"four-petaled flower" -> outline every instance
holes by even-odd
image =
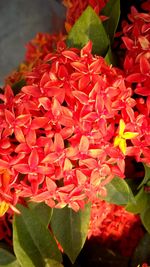
[[[115,137],[114,142],[114,146],[117,147],[118,145],[123,154],[126,154],[127,143],[126,143],[128,139],[132,139],[138,136],[138,133],[134,132],[124,132],[126,127],[126,125],[123,119],[121,119],[119,123],[119,132],[117,136]]]

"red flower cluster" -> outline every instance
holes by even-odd
[[[132,148],[128,148],[128,152],[131,156],[132,154],[136,155],[137,162],[139,160],[139,156],[143,158],[143,162],[145,162],[149,164],[150,160],[149,154],[150,134],[149,126],[150,122],[149,116],[150,112],[150,95],[149,91],[150,77],[150,14],[146,13],[140,13],[132,6],[131,13],[128,17],[130,22],[123,22],[123,40],[126,50],[125,54],[124,67],[126,77],[126,81],[133,91],[133,96],[136,101],[135,111],[136,109],[135,116],[131,119],[136,122],[138,128],[140,127],[142,131],[142,140],[137,139],[132,141],[134,145]]]
[[[148,96],[148,103],[149,101],[149,93],[148,86],[150,82],[150,62],[149,64],[150,56],[150,14],[142,13],[138,13],[138,12],[133,6],[131,9],[131,13],[129,16],[130,23],[126,22],[125,24],[124,22],[123,29],[124,37],[122,38],[127,50],[126,52],[124,64],[124,68],[126,72],[128,75],[126,79],[129,83],[137,83],[136,90],[135,88],[135,93],[144,96]],[[149,115],[149,109],[148,111],[147,109],[148,113]]]
[[[64,37],[61,33],[59,34],[40,33],[36,33],[38,34],[28,43],[27,43],[26,47],[25,62],[29,63],[27,64],[32,64],[32,66],[38,63],[36,61],[43,60],[46,55],[51,52],[55,51],[57,47],[57,42],[65,39],[65,35]]]
[[[99,200],[95,202],[92,206],[90,224],[88,232],[88,238],[90,239],[96,237],[99,242],[108,248],[113,249],[120,253],[124,256],[131,257],[134,251],[140,240],[144,235],[144,231],[140,220],[138,216],[130,213],[126,211],[123,207],[112,204]]]
[[[15,96],[9,86],[6,86],[4,94],[0,95],[2,101],[0,108],[1,129],[0,162],[1,181],[0,186],[1,214],[8,210],[9,205],[12,209],[17,202],[19,197],[29,197],[36,201],[45,201],[50,207],[63,207],[67,204],[76,211],[84,206],[85,201],[91,200],[97,196],[106,194],[105,185],[116,175],[124,178],[124,162],[126,150],[126,139],[137,138],[137,134],[141,136],[141,129],[139,126],[137,130],[136,120],[133,121],[135,101],[132,97],[132,91],[130,87],[126,87],[125,80],[120,70],[107,65],[102,57],[93,56],[91,53],[92,46],[90,42],[80,51],[76,49],[66,49],[64,42],[58,42],[57,52],[48,54],[42,63],[37,65],[28,75],[27,79],[28,84],[22,88],[21,92]],[[119,133],[117,129],[119,123]]]
[[[62,33],[58,34],[41,33],[37,33],[37,34],[31,41],[26,44],[26,50],[24,62],[19,65],[18,70],[12,72],[5,80],[6,84],[14,85],[16,83],[22,80],[22,79],[25,80],[26,78],[26,73],[30,71],[31,71],[34,66],[39,64],[44,58],[47,54],[56,50],[57,44],[58,41],[62,41],[65,40],[66,37]]]

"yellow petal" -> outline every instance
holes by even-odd
[[[134,132],[126,132],[121,136],[125,139],[132,139],[138,136],[138,133]]]
[[[120,119],[119,126],[119,135],[121,135],[122,136],[124,132],[126,124],[125,126],[125,123],[123,119]]]
[[[126,140],[122,138],[119,144],[119,147],[123,154],[125,155],[126,151],[126,145],[127,147],[126,142]]]
[[[9,208],[9,204],[4,201],[0,202],[0,217],[1,217],[6,213]]]
[[[119,146],[120,143],[122,139],[120,136],[116,136],[114,140],[114,145],[115,147]]]

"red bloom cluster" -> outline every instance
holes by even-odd
[[[150,160],[149,154],[150,152],[149,148],[150,140],[150,132],[149,128],[150,120],[149,116],[150,112],[150,95],[149,91],[150,77],[150,14],[146,13],[140,13],[132,6],[131,13],[128,17],[130,22],[123,22],[123,40],[126,50],[125,54],[124,67],[126,77],[126,81],[133,90],[133,96],[136,101],[135,111],[136,109],[135,117],[131,120],[136,121],[137,127],[142,129],[142,140],[137,139],[133,141],[134,147],[128,149],[128,152],[130,155],[135,154],[137,155],[137,160],[139,160],[139,157],[143,158],[143,161],[149,164]]]
[[[150,62],[149,64],[150,56],[150,14],[146,13],[138,13],[138,12],[133,6],[131,9],[131,13],[129,16],[130,23],[126,22],[124,23],[123,28],[124,37],[122,37],[124,43],[126,47],[127,51],[125,56],[124,67],[125,70],[128,75],[126,79],[129,83],[137,83],[137,86],[135,90],[135,93],[143,96],[149,96],[149,93],[148,86],[150,82]]]
[[[136,247],[141,239],[144,235],[144,231],[140,220],[138,216],[130,213],[126,211],[123,207],[108,203],[100,200],[93,203],[92,208],[90,223],[88,234],[89,239],[96,237],[99,242],[108,248],[113,249],[120,253],[124,256],[131,257]]]
[[[0,158],[0,170],[1,174],[0,179],[0,197],[3,214],[10,205],[13,209],[20,196],[27,197],[31,197],[35,201],[45,201],[50,207],[63,207],[67,204],[75,210],[82,208],[87,200],[91,200],[97,196],[106,194],[105,185],[116,175],[124,178],[124,162],[126,150],[126,139],[138,138],[136,136],[141,133],[141,129],[137,132],[136,120],[131,120],[134,115],[134,111],[135,101],[132,97],[132,91],[130,87],[126,87],[125,80],[120,70],[107,65],[102,57],[93,56],[91,53],[92,46],[90,42],[80,51],[76,49],[66,49],[64,42],[58,42],[57,52],[48,54],[44,59],[43,63],[39,64],[29,73],[27,78],[28,84],[22,88],[21,92],[15,96],[9,86],[6,86],[4,94],[0,95],[2,102],[0,106],[1,131]],[[114,136],[117,136],[114,144]]]
[[[64,37],[61,33],[59,34],[40,33],[36,33],[38,34],[28,43],[27,43],[26,47],[25,62],[29,63],[27,64],[32,64],[32,66],[38,63],[36,61],[43,60],[46,55],[51,52],[55,51],[57,47],[57,42],[63,40],[65,40],[65,35]]]
[[[62,33],[58,34],[41,33],[37,33],[37,34],[31,41],[26,44],[26,50],[24,62],[20,64],[17,71],[13,71],[5,80],[6,84],[14,85],[16,83],[22,80],[23,78],[25,81],[26,77],[26,73],[30,71],[31,71],[34,66],[39,64],[44,58],[47,54],[56,50],[57,44],[58,41],[62,41],[65,40],[66,37]]]

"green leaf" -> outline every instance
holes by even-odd
[[[107,192],[107,196],[103,199],[106,200],[108,202],[119,205],[125,205],[129,202],[132,201],[130,202],[134,201],[134,198],[132,192],[129,187],[125,180],[121,179],[122,178],[115,177],[110,183],[106,185]]]
[[[49,224],[52,216],[53,209],[52,209],[47,205],[44,203],[37,203],[31,202],[27,205],[31,208],[29,209],[33,209],[34,214],[36,214],[36,215],[41,222],[42,223],[43,223],[47,228]]]
[[[22,215],[15,215],[13,223],[13,241],[14,251],[17,258],[22,267],[52,267],[56,266],[59,267],[63,267],[60,263],[62,260],[61,254],[54,239],[49,231],[39,219],[39,218],[34,211],[24,207],[18,204],[17,207],[20,211]]]
[[[116,31],[118,24],[120,16],[120,0],[109,0],[105,7],[104,8],[101,12],[101,14],[108,17],[108,19],[107,20],[103,22],[104,27],[110,39],[110,42],[113,43],[114,37],[114,35]]]
[[[92,49],[93,54],[102,55],[100,56],[105,56],[109,47],[109,40],[104,28],[104,27],[100,19],[90,5],[89,5],[76,22],[70,31],[67,39],[67,43],[69,47],[76,47],[80,49],[85,45],[87,44],[89,40],[91,40],[93,44],[93,51]]]
[[[18,267],[20,266],[17,260],[16,261],[16,257],[12,254],[6,250],[2,248],[0,248],[0,267]]]
[[[150,167],[145,164],[143,164],[144,166],[145,171],[145,175],[143,180],[139,186],[138,188],[140,188],[144,185],[147,184],[150,179]]]
[[[148,208],[144,210],[141,214],[141,219],[144,226],[146,230],[150,233],[150,209],[148,206]]]
[[[137,265],[140,264],[141,264],[145,262],[150,262],[150,235],[147,233],[146,233],[136,248],[131,261],[131,267],[139,266]]]
[[[67,207],[66,207],[62,209],[54,209],[53,214],[51,221],[51,224],[52,230],[57,239],[70,259],[72,263],[74,263],[85,242],[89,225],[90,213],[90,205],[86,205],[84,209],[77,212],[75,212]]]
[[[143,187],[142,189],[141,187],[141,189],[135,197],[135,202],[131,202],[127,204],[126,209],[126,210],[135,214],[141,213],[143,211],[150,205],[150,197],[149,193],[145,192]]]

